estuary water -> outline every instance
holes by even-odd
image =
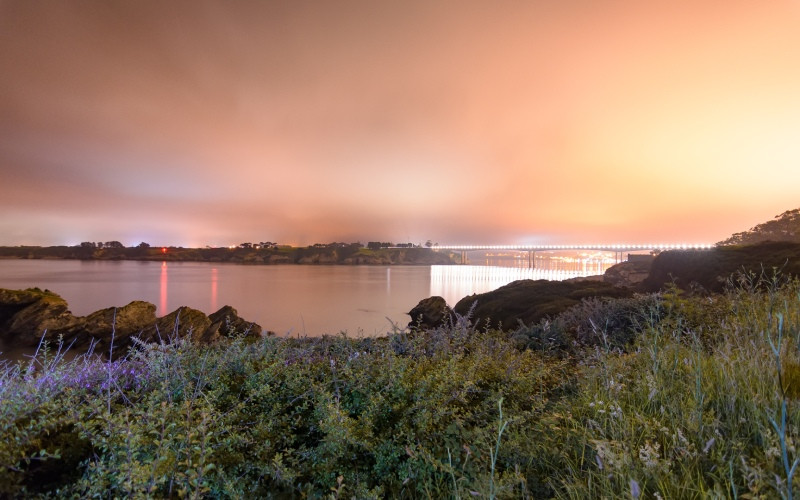
[[[315,336],[345,332],[350,336],[376,336],[392,331],[393,325],[406,326],[410,318],[406,313],[422,299],[434,295],[443,296],[451,306],[465,296],[492,290],[518,279],[541,279],[558,280],[598,273],[584,270],[550,270],[513,267],[459,265],[447,266],[242,265],[217,263],[179,262],[37,260],[0,260],[0,288],[20,289],[36,287],[58,293],[67,301],[73,314],[82,316],[103,308],[124,305],[134,300],[144,300],[157,305],[157,315],[162,316],[181,306],[189,306],[209,314],[228,304],[236,308],[240,316],[280,335]]]

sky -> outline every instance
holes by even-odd
[[[267,241],[296,245],[332,242],[379,241],[452,244],[547,244],[681,242],[714,243],[800,205],[800,0],[682,0],[302,1],[0,0],[0,245],[74,245],[86,240],[196,247]]]

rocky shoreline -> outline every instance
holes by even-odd
[[[63,298],[53,292],[34,288],[25,290],[0,289],[0,342],[11,352],[29,352],[37,347],[42,341],[46,341],[52,346],[59,342],[69,346],[73,352],[82,353],[92,349],[96,353],[117,358],[125,355],[136,338],[145,343],[167,341],[175,337],[189,337],[194,343],[211,344],[234,333],[250,336],[268,335],[260,325],[241,318],[233,307],[227,305],[209,315],[188,307],[181,307],[161,317],[156,316],[156,305],[143,301],[134,301],[122,307],[109,307],[84,316],[74,316]]]

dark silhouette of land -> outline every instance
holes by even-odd
[[[88,243],[75,246],[30,246],[0,247],[0,258],[29,259],[121,260],[217,262],[226,262],[244,264],[331,264],[354,265],[443,265],[457,263],[458,254],[421,247],[377,248],[367,248],[358,243],[347,244],[343,243],[321,244],[305,247],[243,244],[233,248],[209,248],[154,247],[144,244],[133,247],[125,247],[117,242],[108,242],[99,247]]]

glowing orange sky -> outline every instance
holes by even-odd
[[[0,0],[0,244],[74,244],[85,240],[202,246],[267,240],[293,244],[368,240],[455,243],[547,243],[679,241],[715,242],[800,205],[800,2],[615,0],[506,1],[300,2],[106,1],[37,2]]]

